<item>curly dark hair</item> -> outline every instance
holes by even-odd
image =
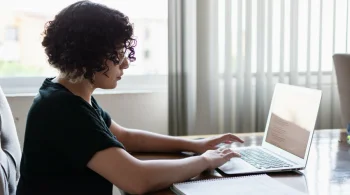
[[[124,52],[129,51],[128,57],[130,61],[136,60],[134,47],[136,46],[136,40],[133,35],[133,27],[129,20],[129,18],[119,11],[100,4],[88,1],[79,1],[65,8],[56,15],[53,21],[49,21],[45,26],[44,36],[42,44],[48,57],[48,62],[62,73],[69,75],[69,79],[76,79],[82,77],[89,80],[93,83],[94,73],[102,71],[108,72],[107,60],[111,60],[117,65],[120,61]]]

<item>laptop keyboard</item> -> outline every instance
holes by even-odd
[[[239,150],[240,155],[241,153],[241,158],[250,164],[259,169],[267,169],[276,168],[291,167],[292,165],[280,160],[272,155],[260,149],[256,148],[251,148],[247,149]]]

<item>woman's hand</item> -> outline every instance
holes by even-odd
[[[224,164],[232,158],[235,157],[239,157],[240,155],[230,149],[226,148],[218,148],[220,149],[213,150],[209,150],[202,154],[201,156],[204,157],[208,164],[209,169],[212,170]]]
[[[223,143],[228,144],[232,144],[230,143],[237,142],[243,143],[245,142],[238,137],[232,134],[228,133],[228,134],[221,135],[216,137],[208,138],[197,140],[193,140],[191,150],[193,152],[201,154],[207,151],[208,150],[215,150],[217,149],[219,144]]]

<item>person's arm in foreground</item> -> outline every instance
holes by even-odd
[[[243,143],[243,140],[234,135],[230,134],[226,134],[216,137],[204,139],[196,140],[192,140],[176,137],[163,135],[146,131],[141,130],[129,129],[122,127],[112,120],[110,130],[125,147],[127,151],[132,152],[167,152],[188,151],[192,151],[198,153],[202,153],[208,150],[212,150],[217,149],[217,145],[221,143],[226,143],[239,142]]]
[[[95,154],[89,162],[87,166],[91,169],[105,178],[119,188],[129,193],[136,194],[140,194],[161,189],[168,187],[175,182],[180,182],[196,176],[206,169],[213,169],[219,167],[231,158],[240,155],[229,149],[225,149],[209,150],[199,156],[190,157],[176,160],[152,160],[142,161],[135,158],[126,151],[119,148],[109,148]]]

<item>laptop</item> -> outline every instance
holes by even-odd
[[[225,175],[236,175],[273,172],[291,171],[304,169],[306,165],[316,122],[322,94],[321,90],[307,88],[285,84],[277,83],[274,90],[264,134],[261,146],[241,147],[233,147],[232,149],[240,153],[242,158],[233,158],[223,165],[217,168],[218,172]]]

